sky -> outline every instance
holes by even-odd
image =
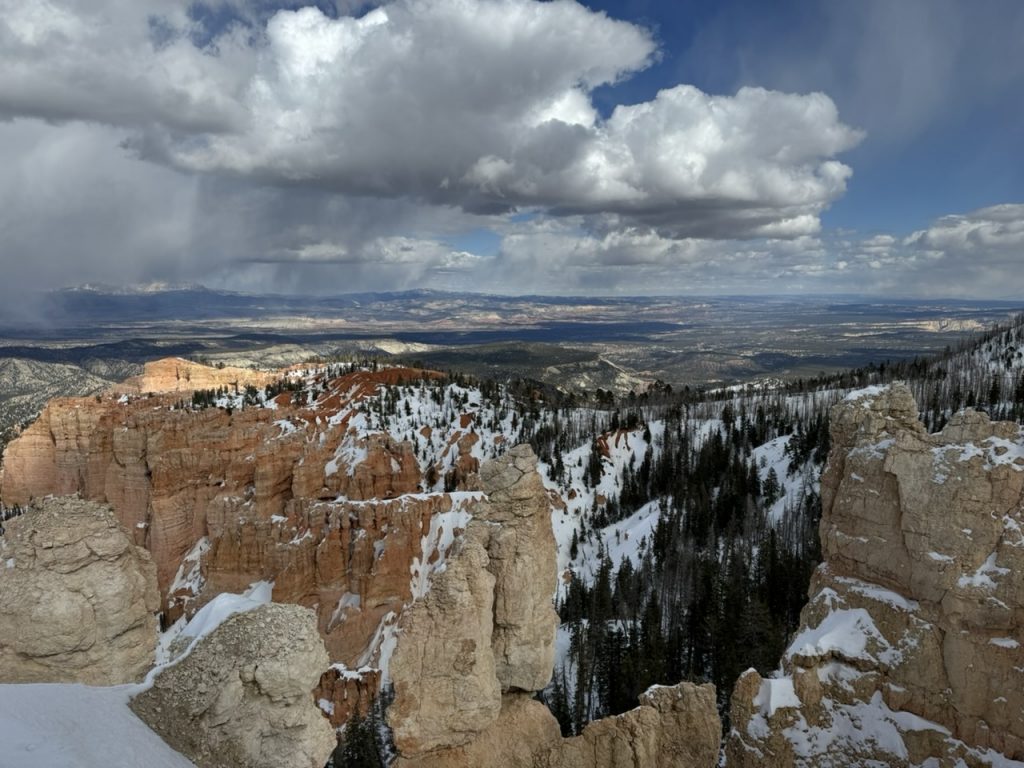
[[[266,0],[0,0],[0,300],[11,303],[36,291],[81,284],[192,283],[236,291],[327,294],[420,288],[512,294],[757,294],[854,293],[890,297],[1024,298],[1024,7],[1020,0],[778,0],[593,0],[428,0],[281,2]]]

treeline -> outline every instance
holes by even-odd
[[[379,693],[371,706],[369,712],[362,714],[357,711],[352,714],[340,735],[338,744],[327,764],[326,768],[382,768],[392,763],[396,756],[391,732],[385,721],[385,713],[394,698],[394,691],[389,687]]]

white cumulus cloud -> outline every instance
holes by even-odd
[[[818,213],[843,194],[851,170],[834,158],[857,143],[861,134],[842,123],[829,96],[744,88],[733,95],[710,95],[686,84],[667,89],[648,102],[619,106],[603,119],[590,99],[594,88],[626,78],[649,65],[659,54],[650,31],[567,0],[395,0],[358,16],[329,17],[315,7],[279,11],[267,18],[207,31],[184,2],[169,0],[98,0],[94,3],[0,0],[0,115],[100,122],[131,131],[128,144],[142,157],[193,173],[234,175],[257,183],[315,188],[327,194],[410,199],[429,206],[454,206],[483,214],[533,206],[554,215],[612,212],[671,237],[798,237],[819,231]]]

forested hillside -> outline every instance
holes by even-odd
[[[810,573],[818,563],[819,477],[829,450],[828,410],[851,389],[905,379],[912,388],[930,430],[940,430],[952,413],[964,407],[982,408],[998,419],[1024,420],[1024,322],[1019,318],[1008,327],[998,329],[932,359],[871,366],[840,375],[795,382],[776,388],[747,387],[704,393],[658,391],[613,405],[606,429],[586,446],[573,448],[573,439],[540,431],[532,437],[539,454],[547,460],[552,483],[568,501],[566,512],[553,518],[572,577],[560,585],[558,607],[562,619],[557,670],[545,698],[567,733],[577,733],[590,719],[627,710],[650,684],[690,679],[715,682],[723,713],[737,675],[750,666],[770,673],[798,623]]]

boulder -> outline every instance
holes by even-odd
[[[296,605],[266,604],[227,619],[208,635],[198,640],[192,650],[159,673],[150,688],[132,699],[131,709],[170,745],[202,768],[323,768],[336,743],[334,730],[313,699],[313,692],[330,661],[317,630],[315,613]]]
[[[108,507],[74,498],[47,498],[7,523],[6,535],[0,536],[0,682],[75,682],[93,685],[112,685],[138,681],[154,663],[159,605],[156,570],[148,552],[134,544]]]

